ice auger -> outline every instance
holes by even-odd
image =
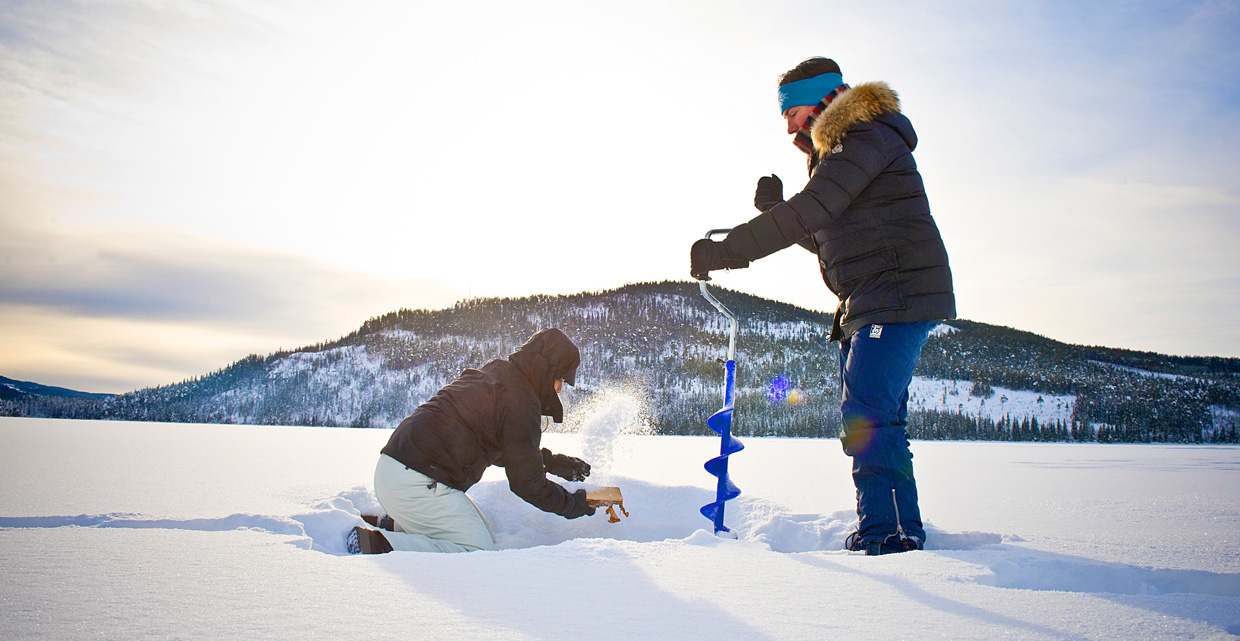
[[[744,445],[732,435],[731,429],[734,406],[734,394],[736,369],[735,350],[738,331],[738,319],[707,290],[707,280],[700,280],[700,289],[703,297],[730,320],[729,344],[725,366],[724,407],[707,419],[707,426],[720,435],[720,455],[708,460],[704,466],[707,471],[718,478],[715,501],[702,507],[700,512],[713,522],[715,535],[725,533],[735,538],[735,534],[724,525],[724,503],[736,497],[742,492],[730,479],[728,472],[728,462],[729,456],[743,449]],[[718,229],[707,232],[705,238],[727,233],[731,229]]]

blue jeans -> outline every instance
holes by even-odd
[[[882,540],[896,533],[898,524],[906,535],[926,539],[919,509],[910,448],[906,430],[908,388],[923,345],[938,321],[876,325],[864,326],[840,343],[843,431],[841,438],[845,453],[853,458],[852,474],[857,493],[860,541]]]

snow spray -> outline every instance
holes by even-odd
[[[571,419],[566,411],[565,423],[566,431],[580,434],[582,438],[582,455],[598,476],[605,476],[610,470],[615,458],[615,451],[619,438],[624,435],[650,435],[655,433],[650,419],[649,408],[651,404],[648,391],[637,382],[604,385],[590,392],[589,396],[574,407]]]

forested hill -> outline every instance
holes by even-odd
[[[391,427],[465,369],[511,353],[539,328],[560,327],[582,348],[578,387],[565,394],[569,428],[574,408],[617,389],[641,400],[643,423],[664,434],[708,434],[704,419],[721,406],[728,321],[701,297],[697,283],[663,282],[631,285],[601,293],[468,300],[444,310],[402,310],[366,321],[358,330],[338,340],[266,356],[252,355],[212,373],[179,383],[101,399],[35,397],[4,401],[0,411],[18,415],[186,422]],[[1156,442],[1236,442],[1240,413],[1240,359],[1169,356],[1145,352],[1069,345],[1026,332],[969,321],[951,321],[936,329],[923,351],[910,399],[910,431],[918,438]],[[836,347],[827,343],[831,316],[714,287],[711,291],[740,317],[737,408],[734,429],[738,434],[825,437],[839,434],[839,385]]]
[[[32,382],[15,380],[0,375],[0,400],[15,400],[40,396],[45,397],[55,397],[97,399],[109,398],[111,394],[99,394],[83,392],[64,388],[48,386]]]

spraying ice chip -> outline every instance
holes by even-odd
[[[651,403],[648,391],[636,382],[624,383],[611,383],[592,391],[588,397],[577,402],[570,417],[566,415],[565,426],[568,431],[578,433],[582,436],[582,455],[595,469],[594,479],[607,478],[613,464],[619,439],[626,435],[646,435],[655,433],[649,414]]]

